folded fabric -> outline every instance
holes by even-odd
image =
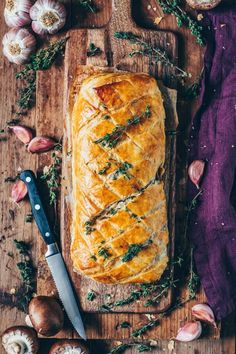
[[[194,254],[197,270],[199,275],[209,303],[218,319],[224,318],[235,309],[236,301],[236,211],[235,207],[236,193],[235,171],[236,165],[236,6],[220,7],[205,14],[205,21],[209,29],[208,42],[204,60],[204,74],[200,99],[200,108],[193,120],[190,133],[189,149],[189,163],[197,159],[206,161],[205,171],[201,185],[202,193],[196,208],[191,212],[188,231],[190,239],[194,246]],[[196,195],[198,191],[194,184],[189,182],[188,194],[189,202]]]

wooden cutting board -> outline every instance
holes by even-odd
[[[174,34],[164,33],[157,33],[153,31],[145,31],[138,28],[134,23],[131,16],[131,5],[129,1],[115,2],[110,22],[106,29],[89,30],[84,36],[84,31],[78,30],[73,30],[69,35],[69,40],[65,56],[66,73],[65,86],[65,110],[69,107],[68,96],[72,85],[72,81],[76,76],[78,64],[82,64],[77,56],[78,50],[83,50],[74,44],[81,43],[81,34],[83,34],[83,45],[86,51],[90,43],[93,43],[102,50],[102,54],[94,57],[86,58],[86,64],[105,68],[111,65],[120,70],[125,70],[137,72],[147,72],[157,76],[159,79],[163,79],[168,84],[175,84],[175,79],[170,83],[168,78],[173,76],[171,72],[162,66],[152,65],[150,58],[142,57],[133,59],[129,58],[129,54],[133,47],[128,44],[114,39],[114,32],[120,30],[126,31],[130,30],[141,35],[158,46],[166,49],[172,58],[176,56],[176,43]],[[62,187],[62,212],[61,225],[64,257],[71,275],[76,291],[80,300],[80,306],[84,312],[101,312],[101,305],[105,303],[114,302],[128,297],[132,291],[137,290],[137,286],[131,285],[106,285],[95,282],[88,278],[73,272],[70,256],[70,246],[71,242],[70,233],[70,229],[71,209],[68,200],[71,194],[70,167],[70,158],[67,153],[72,150],[68,144],[69,122],[64,133],[63,163],[65,180]],[[169,209],[169,229],[170,233],[169,254],[171,260],[173,257],[173,248],[175,217],[174,212],[174,195],[175,161],[176,153],[175,144],[176,136],[168,136],[167,137],[166,171],[166,192]],[[129,305],[120,307],[115,307],[112,311],[119,312],[156,312],[164,309],[171,304],[171,290],[168,294],[157,306],[147,308],[143,306],[143,301],[137,301]],[[176,130],[175,115],[167,115],[166,124],[166,130]],[[87,295],[92,290],[97,295],[94,301],[87,301]],[[86,71],[86,66],[84,69],[80,66],[79,70],[81,74]],[[169,41],[173,44],[168,48]],[[112,53],[112,59],[107,55]],[[166,101],[167,108],[170,103]],[[176,98],[174,104],[176,107]]]
[[[121,70],[126,70],[138,72],[142,71],[147,72],[163,80],[166,86],[176,88],[176,81],[170,70],[160,64],[154,65],[148,58],[138,57],[132,60],[128,57],[131,47],[125,42],[115,40],[112,34],[116,31],[132,31],[141,35],[152,43],[165,49],[169,54],[173,61],[177,62],[177,41],[175,35],[170,32],[145,30],[137,27],[132,18],[131,5],[131,0],[115,0],[111,11],[111,1],[102,0],[97,2],[102,10],[105,6],[109,9],[95,16],[94,22],[91,21],[91,15],[81,20],[85,27],[92,27],[91,23],[95,24],[96,29],[74,29],[68,32],[69,38],[66,50],[64,67],[55,67],[49,72],[40,72],[37,81],[37,98],[36,117],[38,134],[54,135],[60,137],[61,131],[61,121],[65,118],[67,110],[69,88],[73,81],[77,66],[88,64],[101,67],[114,66]],[[81,287],[81,280],[72,270],[69,254],[70,241],[69,236],[69,223],[65,222],[68,217],[68,210],[64,201],[64,190],[62,194],[61,225],[61,244],[64,257],[80,298],[81,305],[85,311],[84,318],[88,338],[94,339],[99,338],[105,339],[130,338],[130,329],[115,330],[117,323],[124,321],[129,321],[132,327],[139,327],[148,320],[146,316],[147,309],[139,305],[134,308],[121,309],[131,313],[98,313],[99,307],[102,302],[102,298],[96,303],[88,303],[85,298],[89,288],[99,293],[104,292],[104,287],[98,288],[93,281]],[[38,293],[51,295],[57,293],[44,258],[45,246],[40,239],[38,246],[39,261],[38,266]],[[143,337],[171,338],[176,332],[179,325],[179,320],[173,321],[171,316],[164,320],[163,326],[155,328]],[[88,59],[86,54],[88,46],[92,42],[102,50],[102,54]],[[78,337],[67,322],[64,330],[56,337]],[[46,165],[50,163],[48,156],[40,156],[38,163],[39,171]],[[162,308],[169,306],[171,299],[171,292],[161,304]],[[189,315],[189,309],[182,311],[181,319]],[[175,138],[171,137],[173,150],[175,156]],[[120,295],[117,290],[115,296]],[[150,310],[156,312],[158,308]],[[82,282],[88,282],[83,278]]]

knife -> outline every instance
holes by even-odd
[[[45,243],[47,244],[47,250],[45,257],[51,272],[61,300],[67,314],[74,328],[83,339],[86,340],[86,336],[84,326],[82,320],[69,277],[64,261],[56,242],[54,233],[48,222],[38,190],[36,178],[33,172],[27,169],[20,174],[20,179],[26,184],[34,218]]]

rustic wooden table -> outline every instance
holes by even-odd
[[[37,171],[50,163],[50,153],[39,157],[26,153],[24,146],[11,135],[0,137],[0,153],[1,157],[0,174],[0,194],[1,210],[0,243],[1,262],[0,267],[0,333],[10,326],[24,323],[25,314],[19,310],[13,293],[21,284],[16,267],[16,257],[13,243],[13,239],[24,240],[32,244],[32,253],[35,264],[39,262],[40,270],[44,270],[42,256],[45,249],[43,243],[38,241],[38,231],[33,223],[25,223],[25,215],[30,212],[29,202],[24,202],[17,206],[10,201],[11,184],[3,183],[6,177],[16,175],[19,169],[30,168]],[[235,318],[234,314],[221,324],[221,340],[218,332],[210,332],[206,338],[188,344],[176,343],[173,350],[168,349],[169,338],[175,334],[181,322],[189,318],[192,302],[183,309],[176,311],[165,321],[161,327],[149,333],[149,338],[157,339],[157,348],[152,353],[160,352],[186,354],[191,353],[207,354],[220,353],[231,354],[235,353]],[[58,118],[58,113],[62,118],[63,106],[63,94],[64,66],[60,65],[51,69],[48,73],[39,73],[37,80],[37,98],[36,105],[22,120],[23,124],[36,128],[38,134],[44,134],[61,138],[63,127],[63,120]],[[157,5],[155,0],[134,0],[133,5],[133,16],[137,24],[143,27],[155,29],[169,30],[177,35],[179,48],[179,64],[187,71],[192,73],[192,82],[201,72],[204,49],[197,45],[187,29],[178,29],[173,16],[165,16],[157,27],[155,19],[163,15]],[[125,315],[117,316],[107,314],[102,316],[94,315],[87,318],[89,330],[91,353],[102,354],[116,341],[129,339],[129,332],[121,331],[114,331],[114,324],[125,319]],[[180,128],[183,133],[178,137],[177,148],[177,160],[178,164],[177,177],[177,233],[181,231],[181,223],[183,219],[183,206],[185,194],[184,185],[185,177],[185,147],[189,122],[197,107],[197,102],[186,103],[180,99],[178,105]],[[1,54],[0,79],[1,83],[0,90],[1,123],[0,128],[6,126],[6,122],[12,118],[16,108],[16,93],[19,86],[15,79],[16,67],[8,63]],[[111,0],[98,0],[97,2],[101,10],[98,14],[76,19],[85,27],[97,27],[108,22],[111,12]],[[41,339],[41,353],[46,354],[50,345],[55,339]],[[7,31],[3,18],[4,1],[0,5],[1,20],[0,37]],[[44,277],[42,277],[38,286],[42,294]],[[201,301],[205,298],[202,290],[198,296],[197,301]],[[132,320],[136,323],[142,323],[142,319],[134,317]],[[57,337],[71,336],[70,330]],[[45,285],[45,294],[52,288]],[[81,37],[81,42],[86,36],[86,30]],[[69,6],[72,1],[64,1]],[[105,331],[107,340],[103,340]],[[14,258],[8,256],[13,252]],[[91,324],[96,322],[96,328]],[[1,347],[0,353],[4,353]],[[83,53],[77,54],[82,57]],[[134,349],[131,353],[136,353]]]

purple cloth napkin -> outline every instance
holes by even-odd
[[[203,192],[199,199],[199,203],[190,215],[189,232],[190,239],[194,246],[194,254],[197,270],[199,275],[209,303],[218,319],[222,319],[228,315],[235,309],[236,301],[236,211],[235,207],[236,187],[235,177],[236,165],[236,6],[230,8],[220,7],[206,14],[206,20],[209,27],[209,37],[204,62],[205,73],[202,83],[202,89],[200,99],[200,108],[193,120],[190,133],[189,150],[189,164],[194,160],[199,159],[207,161],[204,175],[201,185]],[[190,201],[198,192],[194,184],[189,181],[188,196]]]

